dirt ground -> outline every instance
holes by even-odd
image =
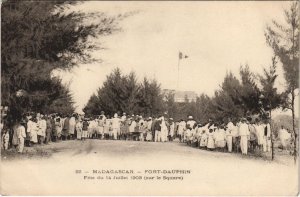
[[[18,154],[14,150],[2,151],[1,158],[1,195],[8,195],[115,195],[286,195],[296,195],[298,191],[298,165],[294,164],[292,157],[281,152],[276,154],[275,161],[270,161],[269,155],[255,156],[251,155],[245,156],[235,153],[213,152],[190,147],[184,144],[176,142],[161,143],[130,141],[110,141],[96,140],[78,141],[65,141],[41,146],[25,147],[25,154]],[[117,170],[127,170],[117,174]]]

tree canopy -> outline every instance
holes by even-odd
[[[98,89],[97,94],[92,96],[83,110],[86,114],[93,115],[100,114],[101,111],[105,111],[107,113],[111,115],[117,112],[120,113],[125,112],[129,114],[137,114],[149,116],[156,115],[163,112],[164,109],[163,104],[163,97],[161,93],[160,85],[154,80],[150,80],[145,77],[141,83],[138,82],[136,75],[134,72],[129,73],[128,75],[122,74],[120,69],[116,68],[111,74],[107,76],[106,80],[103,84],[103,86]]]
[[[40,1],[36,2],[24,1],[9,1],[2,2],[1,11],[1,86],[2,91],[1,100],[1,105],[9,106],[9,113],[11,118],[20,116],[25,110],[33,110],[37,112],[51,113],[55,110],[67,113],[74,111],[72,96],[69,91],[68,87],[62,84],[60,79],[52,76],[52,71],[59,69],[67,70],[80,63],[87,63],[95,60],[91,56],[91,51],[97,49],[99,45],[94,42],[90,42],[90,38],[96,38],[102,35],[109,35],[119,30],[118,26],[118,22],[123,16],[110,17],[102,13],[90,13],[74,12],[70,7],[78,2],[66,1]]]

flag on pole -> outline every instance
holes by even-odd
[[[179,52],[179,59],[189,58],[188,57],[188,56],[183,54],[182,52]]]

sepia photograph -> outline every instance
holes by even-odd
[[[0,195],[7,196],[231,196],[299,196],[299,188],[299,1],[67,1],[63,0],[33,1],[1,0],[1,109],[0,126],[1,130]]]

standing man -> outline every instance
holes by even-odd
[[[186,125],[186,132],[183,134],[185,134],[184,137],[184,141],[190,142],[190,138],[192,134],[192,132],[191,132],[194,127],[194,126],[196,123],[196,122],[193,118],[193,116],[188,116],[188,119]]]
[[[104,126],[105,118],[107,118],[103,115],[101,115],[99,116],[98,125],[98,130],[99,134],[98,138],[100,139],[104,139]]]
[[[74,137],[75,131],[75,124],[76,126],[75,114],[72,114],[71,118],[69,120],[69,131],[70,139],[74,139],[75,135]]]
[[[88,130],[89,124],[89,122],[88,121],[85,117],[84,120],[82,124],[82,135],[81,140],[85,140],[87,137]]]
[[[228,123],[227,126],[225,129],[226,129],[225,131],[226,141],[228,152],[232,152],[232,142],[233,140],[232,129],[229,129],[228,127]]]
[[[268,119],[265,119],[265,123],[264,127],[265,125],[264,132],[264,138],[266,147],[264,148],[265,152],[270,152],[271,150],[271,129],[270,124]]]
[[[51,140],[52,125],[51,117],[49,116],[47,116],[46,119],[47,119],[46,122],[46,136],[45,143],[48,144]]]
[[[250,133],[249,128],[246,122],[246,119],[244,118],[242,118],[242,121],[240,125],[239,126],[240,145],[241,149],[243,155],[247,155],[248,149],[248,139],[250,135]]]
[[[186,129],[186,123],[182,118],[180,122],[179,121],[178,129],[179,141],[182,142],[183,142],[183,136]]]
[[[153,138],[152,133],[152,124],[153,122],[151,117],[149,117],[147,123],[147,129],[146,127],[147,130],[146,141],[152,141],[152,136]]]
[[[38,140],[39,144],[43,144],[43,141],[44,143],[46,133],[47,125],[45,118],[42,114],[37,114],[37,118],[38,122],[37,121],[38,130],[37,135],[38,133]]]
[[[70,121],[69,115],[67,115],[63,122],[62,137],[63,140],[67,140],[69,135],[69,119]]]
[[[18,153],[23,153],[25,138],[26,138],[26,134],[24,125],[26,124],[25,121],[20,121],[22,122],[18,125],[17,130],[17,134],[19,142],[18,145]]]
[[[169,136],[169,141],[173,141],[175,132],[175,124],[172,117],[171,119],[170,117],[169,121],[170,121],[169,125],[170,123]]]
[[[161,120],[157,118],[154,124],[154,131],[155,133],[154,137],[154,141],[157,142],[161,140]]]
[[[161,128],[160,137],[162,142],[166,142],[167,140],[168,132],[167,121],[166,123],[165,119],[163,115],[161,118]]]
[[[78,120],[75,127],[77,135],[77,137],[76,135],[77,140],[81,140],[82,136],[82,125],[81,121],[82,123],[81,119],[78,119]]]
[[[261,152],[263,150],[264,144],[263,146],[264,142],[264,130],[263,123],[262,125],[260,121],[257,117],[255,120],[255,122],[254,126],[257,138],[258,146],[258,148]]]
[[[121,121],[119,117],[118,119],[118,115],[116,112],[114,115],[114,118],[112,118],[112,129],[113,139],[116,140],[118,139],[118,134],[120,134],[120,123]]]
[[[253,152],[256,150],[257,144],[257,139],[256,132],[254,124],[254,120],[253,122],[252,118],[249,118],[249,123],[248,127],[249,125],[250,139],[250,151]]]

